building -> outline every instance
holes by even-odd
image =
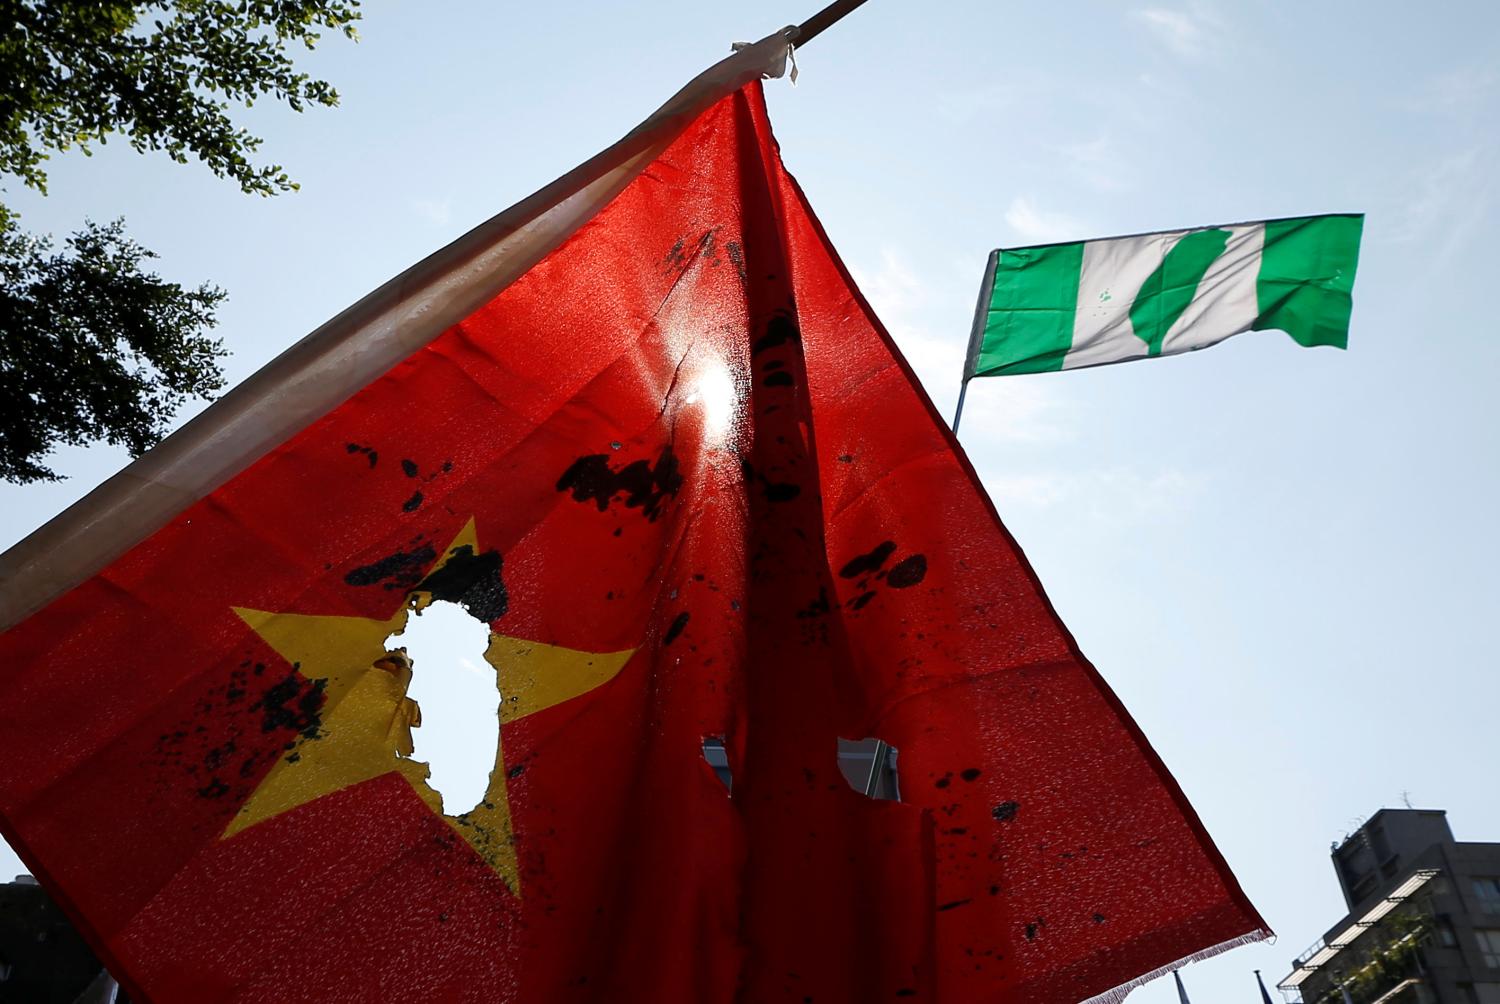
[[[1500,1004],[1500,843],[1456,842],[1442,810],[1382,809],[1332,850],[1332,860],[1349,912],[1294,962],[1292,971],[1278,986],[1289,1001],[1313,1004]]]
[[[124,994],[119,992],[112,979],[61,910],[31,876],[20,876],[12,883],[0,884],[0,1004],[127,1004]]]

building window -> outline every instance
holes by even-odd
[[[1481,910],[1488,913],[1500,913],[1500,878],[1492,877],[1481,877],[1472,879],[1472,885]]]
[[[1487,967],[1500,969],[1500,929],[1476,929],[1475,933],[1483,960]]]

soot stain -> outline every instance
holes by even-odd
[[[877,594],[873,591],[866,591],[853,599],[849,605],[851,610],[857,611],[861,609],[875,598]]]
[[[683,611],[674,619],[663,637],[663,647],[670,646],[681,634],[689,622],[690,616],[689,612]]]
[[[622,496],[626,508],[639,508],[650,521],[656,520],[666,499],[677,494],[684,482],[676,457],[668,446],[663,449],[654,466],[643,459],[632,462],[617,471],[610,466],[607,454],[595,454],[578,457],[559,479],[555,488],[560,492],[570,492],[574,500],[580,502],[594,501],[600,512],[605,512],[613,501]]]
[[[826,589],[820,587],[819,596],[806,607],[797,611],[796,616],[800,619],[818,618],[830,612],[831,607]]]
[[[728,240],[725,244],[725,249],[742,282],[746,282],[748,278],[742,247],[738,242]]]
[[[397,551],[372,563],[355,568],[345,575],[346,584],[360,587],[381,584],[384,589],[407,591],[421,579],[422,571],[436,559],[436,553],[431,545],[424,545],[409,551]]]
[[[663,269],[669,271],[683,267],[686,263],[687,257],[684,253],[686,242],[686,238],[679,238],[665,255],[662,261]]]
[[[247,798],[259,770],[281,758],[294,763],[300,758],[294,751],[302,740],[321,738],[326,681],[303,679],[296,663],[284,677],[265,682],[266,664],[247,659],[229,673],[229,678],[194,701],[194,715],[159,736],[153,747],[156,767],[184,771],[192,781],[192,789],[201,799]],[[215,711],[216,728],[204,723],[204,715]]]
[[[992,815],[994,819],[1000,822],[1009,822],[1015,818],[1020,807],[1018,802],[1012,801],[1006,801],[993,807],[992,811]]]
[[[839,574],[842,578],[850,579],[874,572],[881,568],[885,562],[896,549],[894,541],[887,540],[879,544],[869,552],[856,556],[844,565]]]
[[[406,477],[411,478],[416,478],[419,472],[418,465],[412,460],[404,458],[401,462],[401,468]]]
[[[321,713],[327,680],[321,679],[304,681],[295,670],[267,689],[260,699],[251,706],[251,710],[262,712],[261,731],[267,733],[283,729],[294,731],[303,738],[312,739],[318,738],[322,726]]]
[[[198,789],[197,794],[201,797],[207,799],[217,799],[228,793],[230,789],[219,777],[213,777],[208,784]]]
[[[891,568],[886,579],[887,583],[893,588],[901,589],[913,586],[923,581],[927,572],[927,561],[924,554],[915,554],[904,559]]]
[[[982,772],[979,768],[969,767],[960,772],[960,777],[967,782],[971,782],[979,778]]]
[[[422,491],[416,491],[402,506],[402,510],[408,513],[416,511],[421,506],[424,497]]]
[[[786,314],[776,314],[767,325],[766,333],[752,345],[752,355],[782,345],[800,340],[800,332],[794,320]]]
[[[771,482],[767,480],[763,484],[765,496],[768,502],[779,503],[790,501],[800,495],[800,486],[794,483],[782,482]]]
[[[350,454],[363,454],[367,459],[369,467],[374,469],[378,462],[378,452],[370,446],[350,442],[346,444],[346,452]]]
[[[444,563],[417,584],[416,590],[430,593],[432,599],[456,603],[481,622],[490,623],[504,615],[508,609],[508,593],[502,577],[503,560],[498,551],[491,550],[476,554],[472,546],[466,544],[452,549]]]

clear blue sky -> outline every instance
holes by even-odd
[[[991,247],[1325,211],[1368,212],[1349,352],[1299,349],[1278,333],[1248,335],[1192,357],[974,384],[962,438],[999,507],[1085,651],[1115,687],[1177,777],[1280,940],[1187,968],[1183,978],[1199,1004],[1255,1003],[1252,968],[1272,980],[1343,911],[1327,847],[1382,804],[1447,808],[1459,839],[1500,840],[1496,739],[1500,692],[1489,642],[1499,601],[1499,339],[1492,300],[1500,256],[1483,236],[1496,227],[1500,138],[1500,4],[1454,2],[1422,10],[1397,2],[1061,4],[873,2],[802,53],[800,86],[769,84],[770,109],[785,155],[835,242],[945,413],[951,410],[978,277]],[[307,65],[338,83],[343,107],[296,116],[258,105],[247,119],[304,188],[272,201],[245,196],[200,168],[132,154],[122,144],[54,161],[49,199],[8,189],[29,228],[59,230],[121,214],[171,278],[221,283],[232,296],[220,315],[237,380],[383,280],[613,141],[729,44],[802,19],[814,3],[369,3],[359,46],[332,40]],[[0,545],[17,540],[123,464],[123,454],[103,448],[59,453],[63,484],[0,489]],[[1170,980],[1134,993],[1139,1004],[1175,1002]],[[0,847],[0,873],[20,866]]]

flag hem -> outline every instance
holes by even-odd
[[[1185,965],[1205,960],[1236,948],[1246,945],[1274,939],[1275,935],[1267,928],[1262,928],[1230,939],[1167,964],[1102,993],[1086,999],[1079,1004],[1121,1004],[1130,992]]]

